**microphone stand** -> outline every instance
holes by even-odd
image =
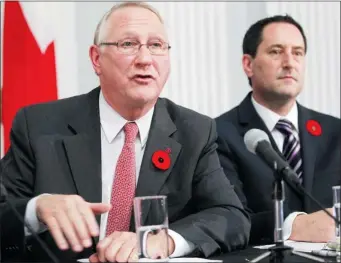
[[[269,248],[267,252],[264,253],[250,261],[254,263],[259,261],[265,258],[269,257],[269,261],[272,263],[283,263],[286,255],[290,254],[294,254],[301,257],[308,258],[320,262],[325,262],[325,260],[321,258],[292,250],[294,248],[284,245],[283,232],[283,220],[284,216],[283,209],[283,203],[285,199],[285,193],[283,180],[281,174],[277,170],[277,164],[275,161],[274,166],[274,173],[275,181],[274,179],[272,198],[274,201],[274,214],[275,220],[274,235],[274,241],[275,245]]]

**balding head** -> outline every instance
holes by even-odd
[[[146,9],[150,11],[156,15],[159,19],[162,24],[164,23],[164,22],[161,16],[156,9],[155,9],[150,5],[146,3],[136,1],[138,2],[124,2],[113,6],[102,18],[98,24],[96,28],[94,39],[94,44],[97,45],[102,42],[105,37],[107,33],[107,22],[108,20],[115,11],[125,8],[132,7],[137,7]]]

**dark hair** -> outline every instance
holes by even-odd
[[[305,52],[306,54],[307,50],[307,42],[305,34],[303,29],[300,24],[296,21],[289,15],[275,15],[277,16],[268,17],[260,20],[253,24],[247,31],[244,37],[243,42],[243,54],[249,54],[253,59],[256,55],[258,47],[262,41],[263,35],[263,31],[266,26],[272,23],[288,23],[294,25],[300,32],[304,40]],[[251,79],[248,77],[250,86],[251,86]]]

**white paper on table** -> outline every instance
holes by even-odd
[[[222,260],[213,260],[202,258],[198,258],[183,257],[179,258],[172,258],[167,262],[222,262]]]
[[[260,249],[264,249],[264,250],[269,248],[275,245],[273,244],[268,244],[270,245],[266,245],[254,246],[254,248]]]
[[[316,243],[304,242],[300,242],[289,240],[287,241],[285,241],[285,245],[292,247],[295,251],[311,253],[314,250],[318,251],[323,249],[326,245],[326,243]]]
[[[289,240],[288,240],[284,242],[284,244],[293,248],[293,250],[301,252],[311,253],[311,251],[316,250],[321,250],[324,248],[325,248],[326,243],[316,243],[304,242],[300,242]],[[259,246],[255,246],[254,248],[263,249],[267,249],[275,245],[273,244],[269,245]]]
[[[183,257],[179,258],[172,258],[165,262],[222,262],[222,260],[213,260],[202,258],[194,258],[186,257]],[[89,259],[85,258],[86,259],[78,259],[77,262],[85,263],[89,262]],[[149,259],[146,261],[142,260],[138,262],[161,262],[160,260],[153,260]],[[165,261],[161,261],[163,262]]]

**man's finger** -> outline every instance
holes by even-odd
[[[54,217],[50,217],[46,219],[46,224],[53,238],[59,249],[64,250],[68,249],[69,247],[67,240],[65,239],[61,229],[57,221]]]
[[[97,256],[101,262],[105,262],[106,260],[105,256],[105,252],[108,246],[111,244],[112,236],[109,236],[99,241],[96,248],[97,254]]]
[[[93,212],[93,213],[98,214],[106,213],[107,212],[111,209],[111,205],[110,204],[98,203],[88,203],[90,207]]]
[[[94,254],[92,254],[89,258],[89,262],[93,263],[97,263],[100,262],[100,261],[96,253]]]
[[[89,231],[91,235],[92,236],[94,237],[99,235],[99,227],[97,222],[93,211],[88,204],[84,204],[86,205],[79,206],[78,208],[83,217],[84,220]]]
[[[110,235],[111,239],[111,242],[108,246],[104,252],[104,256],[106,261],[108,261],[112,262],[116,261],[116,257],[117,253],[124,243],[129,236],[126,232],[115,232]]]
[[[128,260],[133,250],[136,248],[137,244],[136,239],[134,238],[130,239],[126,239],[124,243],[123,243],[121,247],[118,251],[116,255],[116,261],[121,262],[128,262]]]
[[[73,225],[70,221],[68,217],[64,211],[61,211],[57,216],[57,220],[59,225],[72,248],[75,252],[79,252],[83,250],[83,247],[80,242],[74,228],[73,229]]]
[[[138,257],[138,249],[136,246],[131,252],[128,259],[128,262],[137,262],[139,258]]]
[[[90,232],[87,227],[86,220],[80,211],[83,209],[78,207],[81,206],[82,208],[82,205],[78,204],[74,207],[72,207],[67,210],[69,218],[72,223],[74,229],[80,241],[84,247],[90,247],[92,243],[91,239]]]

